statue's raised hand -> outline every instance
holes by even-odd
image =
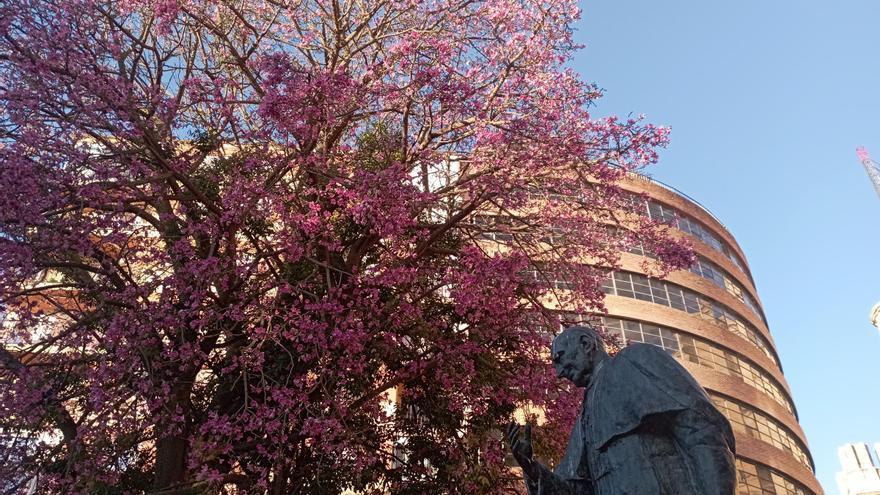
[[[529,478],[534,479],[539,475],[536,465],[533,460],[533,450],[531,436],[531,424],[527,422],[523,429],[517,422],[512,422],[508,425],[507,432],[507,437],[508,443],[514,458]],[[520,433],[521,427],[524,432]]]

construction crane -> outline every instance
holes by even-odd
[[[858,157],[865,169],[873,185],[876,192],[880,197],[880,165],[872,159],[867,151],[864,147],[857,147],[856,152]],[[880,331],[880,301],[871,308],[870,318],[871,322]]]
[[[860,147],[856,149],[858,157],[865,169],[873,185],[876,192],[880,197],[880,165],[872,159],[864,147]]]

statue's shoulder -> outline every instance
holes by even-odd
[[[621,369],[626,368],[636,370],[650,379],[661,379],[668,384],[678,383],[689,389],[701,389],[689,372],[669,352],[658,346],[642,343],[633,343],[619,351],[615,358],[620,363],[616,368]]]
[[[611,363],[606,369],[604,382],[609,383],[621,384],[625,383],[629,384],[642,383],[647,387],[653,387],[647,383],[661,377],[668,376],[670,368],[674,369],[679,366],[675,359],[660,347],[642,343],[633,343],[620,350],[611,359]]]
[[[600,448],[613,439],[635,430],[649,416],[687,409],[694,402],[695,392],[699,390],[695,382],[690,382],[686,371],[662,348],[648,344],[636,343],[628,346],[619,351],[597,379],[596,390],[592,395],[594,409],[593,418],[605,418],[593,422],[594,443]]]
[[[675,359],[665,350],[658,346],[644,343],[632,343],[620,350],[615,357],[624,361],[647,362],[657,361],[665,363],[675,362]]]

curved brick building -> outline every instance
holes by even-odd
[[[706,389],[717,406],[730,420],[736,435],[739,478],[737,495],[819,495],[823,492],[814,475],[814,466],[780,362],[744,255],[733,237],[712,214],[682,194],[649,179],[633,178],[622,186],[629,191],[648,194],[650,200],[646,202],[634,194],[634,201],[652,218],[675,222],[681,234],[691,236],[699,262],[690,270],[671,273],[665,280],[650,279],[643,274],[644,253],[637,249],[623,255],[623,268],[604,285],[609,315],[602,319],[606,329],[619,333],[626,342],[646,342],[661,346],[675,355]]]

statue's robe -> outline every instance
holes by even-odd
[[[583,407],[573,429],[565,455],[553,472],[540,465],[538,479],[526,479],[529,495],[732,495],[735,488],[734,439],[729,422],[714,406],[703,389],[679,362],[659,347],[646,344],[634,344],[625,348],[594,371],[585,390]]]

